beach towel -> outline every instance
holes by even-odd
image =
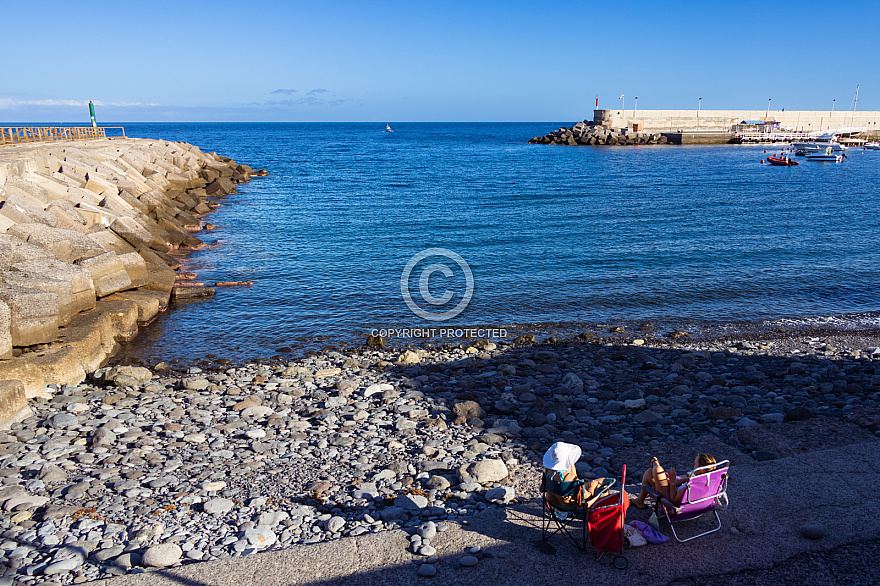
[[[661,544],[667,542],[670,538],[664,535],[647,524],[636,520],[630,522],[631,526],[635,527],[648,543],[655,544]]]

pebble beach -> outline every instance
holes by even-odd
[[[238,556],[404,527],[410,531],[412,553],[425,559],[418,573],[431,576],[435,534],[484,510],[530,502],[537,498],[540,457],[553,440],[580,444],[584,454],[577,466],[580,477],[619,476],[621,462],[629,465],[631,479],[660,442],[719,441],[762,461],[780,457],[757,439],[794,421],[815,420],[819,426],[850,425],[850,434],[872,442],[880,432],[880,338],[875,331],[698,340],[625,331],[606,331],[539,343],[527,335],[510,344],[481,340],[430,348],[364,348],[323,352],[290,362],[229,364],[173,371],[166,363],[145,367],[119,365],[94,371],[82,384],[61,386],[51,398],[31,400],[34,415],[1,434],[0,552],[9,562],[0,584],[70,584],[163,567]]]

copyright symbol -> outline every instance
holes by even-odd
[[[423,250],[412,257],[404,267],[401,277],[401,294],[406,304],[415,315],[430,321],[445,321],[453,318],[461,313],[467,306],[473,294],[474,288],[473,274],[467,262],[458,254],[448,249],[442,248],[431,248]],[[437,263],[431,264],[422,269],[418,282],[419,286],[418,292],[421,298],[428,304],[437,308],[433,310],[427,310],[420,307],[415,302],[410,292],[409,281],[412,273],[417,264],[430,257],[441,257],[447,261],[451,261],[457,265],[464,274],[465,280],[465,291],[460,301],[453,308],[443,311],[439,311],[439,306],[447,305],[453,298],[455,293],[447,288],[441,296],[435,296],[430,292],[429,281],[432,275],[439,273],[448,278],[453,277],[455,273],[449,264]]]

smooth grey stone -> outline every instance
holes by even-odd
[[[422,577],[432,577],[437,574],[437,570],[435,566],[428,563],[424,563],[419,566],[418,575]]]
[[[470,555],[466,555],[459,559],[459,564],[464,567],[470,567],[475,566],[478,562],[478,558],[474,556]]]

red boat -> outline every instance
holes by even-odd
[[[768,156],[767,160],[771,165],[784,166],[792,166],[800,164],[791,158],[786,156],[782,157]]]

